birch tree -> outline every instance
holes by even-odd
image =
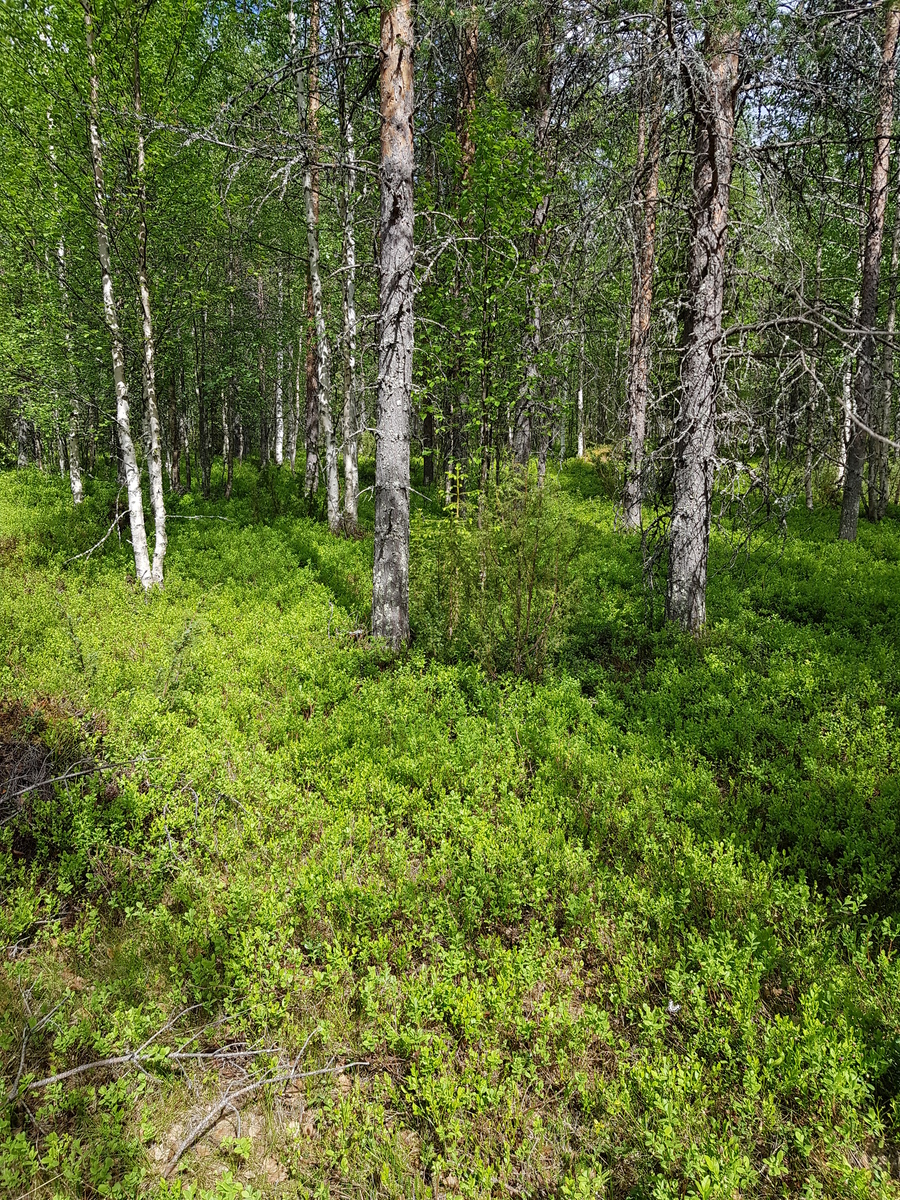
[[[151,503],[155,526],[154,551],[151,568],[152,582],[159,585],[163,584],[163,567],[167,544],[161,444],[161,429],[158,409],[156,379],[156,354],[147,261],[147,224],[146,161],[141,93],[139,38],[140,34],[138,29],[135,34],[134,55],[134,100],[137,147],[137,180],[139,225],[138,244],[138,279],[142,329],[143,359],[143,380],[149,435],[147,463],[150,485]]]
[[[90,2],[84,1],[84,14],[89,81],[88,135],[93,178],[97,246],[101,275],[104,316],[111,341],[113,374],[116,398],[116,425],[128,497],[131,536],[137,579],[145,589],[152,588],[154,581],[149,556],[144,517],[141,476],[130,426],[130,405],[123,344],[120,330],[113,282],[107,221],[105,213],[106,193],[99,123],[100,99],[99,71],[95,47],[94,23]]]

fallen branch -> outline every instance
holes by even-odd
[[[126,511],[119,514],[118,507],[118,501],[122,489],[120,488],[116,498],[116,515],[112,523],[102,538],[89,549],[65,560],[63,567],[81,558],[89,556],[96,550],[102,546],[122,519],[130,514]]]
[[[170,1178],[183,1155],[210,1129],[217,1123],[227,1109],[234,1108],[234,1101],[244,1098],[265,1085],[286,1084],[301,1079],[344,1071],[353,1067],[368,1066],[368,1062],[361,1061],[300,1073],[293,1071],[280,1075],[264,1077],[229,1094],[216,1103],[188,1134],[177,1150],[163,1173],[163,1178]]]
[[[235,523],[235,519],[222,516],[212,515],[186,515],[167,513],[166,520],[174,519],[195,520],[217,520]]]
[[[59,776],[45,779],[13,793],[8,793],[3,796],[2,800],[12,800],[50,784],[61,782],[94,774],[96,772],[102,772],[130,765],[129,761],[124,763],[98,764],[79,771],[71,771]]]

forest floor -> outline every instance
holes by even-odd
[[[838,544],[836,508],[790,513],[785,536],[758,536],[733,566],[725,538],[714,534],[709,630],[696,642],[657,627],[645,599],[639,541],[616,532],[602,469],[572,463],[552,478],[530,534],[501,509],[486,514],[484,535],[441,516],[418,497],[413,530],[412,649],[394,661],[366,638],[372,538],[336,538],[302,512],[291,477],[240,468],[232,502],[173,499],[165,590],[145,598],[133,583],[129,544],[113,535],[93,555],[65,562],[95,544],[115,517],[115,486],[98,482],[75,511],[62,482],[32,472],[0,474],[0,1054],[9,1102],[0,1109],[0,1194],[12,1197],[601,1197],[900,1196],[900,511]],[[536,561],[533,627],[516,625],[523,565]],[[42,1080],[108,1058],[125,1059],[48,1083]]]

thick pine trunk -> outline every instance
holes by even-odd
[[[410,442],[413,339],[414,250],[413,168],[413,33],[411,0],[397,0],[391,7],[382,9],[380,80],[381,118],[381,181],[380,320],[372,621],[373,633],[396,648],[409,641],[408,589],[409,573]]]
[[[721,342],[725,281],[725,261],[737,87],[739,33],[715,27],[707,31],[705,46],[705,81],[695,89],[696,142],[693,178],[693,214],[688,269],[688,324],[674,432],[674,500],[669,539],[669,567],[666,601],[666,617],[694,634],[705,624],[707,568],[715,466],[715,419],[721,367]]]
[[[84,3],[87,54],[90,78],[90,97],[88,129],[93,176],[95,216],[105,321],[111,337],[113,374],[116,398],[117,432],[128,495],[131,534],[137,579],[146,590],[152,587],[154,581],[150,564],[145,526],[140,472],[130,426],[130,406],[123,345],[119,325],[112,277],[109,238],[104,205],[105,186],[99,126],[99,72],[94,46],[93,19],[90,4]]]
[[[868,437],[862,426],[870,423],[874,390],[874,331],[877,320],[878,293],[885,215],[887,203],[891,129],[892,125],[896,68],[895,60],[900,21],[900,3],[894,0],[886,10],[882,60],[879,78],[879,109],[875,133],[869,204],[860,293],[860,317],[862,340],[854,390],[855,414],[860,424],[854,423],[847,450],[843,497],[839,535],[842,540],[852,541],[856,538]]]
[[[156,386],[155,345],[147,264],[146,188],[145,179],[146,168],[140,81],[139,46],[135,41],[134,96],[137,143],[137,170],[139,219],[138,240],[138,278],[142,325],[143,361],[143,375],[149,433],[149,442],[147,460],[152,509],[155,528],[154,552],[151,570],[154,584],[162,585],[164,561],[167,544],[161,445],[162,440]]]
[[[627,410],[628,422],[626,453],[626,472],[623,500],[623,527],[628,530],[639,529],[641,521],[642,483],[641,476],[646,428],[650,365],[650,324],[652,301],[660,164],[660,141],[662,117],[661,88],[658,73],[654,70],[649,86],[649,94],[642,103],[639,118],[637,166],[638,199],[636,205],[636,247],[633,267]]]

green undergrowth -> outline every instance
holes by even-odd
[[[290,478],[240,469],[231,503],[173,498],[165,591],[145,598],[134,586],[128,546],[113,536],[91,557],[65,562],[96,542],[115,515],[115,489],[98,482],[77,512],[59,482],[31,472],[0,474],[0,743],[39,745],[56,774],[105,767],[19,796],[0,828],[0,1054],[11,1085],[26,1041],[20,1101],[4,1107],[0,1132],[0,1194],[76,1196],[521,1196],[590,1197],[897,1196],[900,1063],[898,754],[900,543],[896,511],[852,546],[836,542],[836,511],[792,514],[786,538],[761,539],[730,569],[728,545],[714,538],[709,631],[696,643],[656,627],[644,601],[639,542],[614,530],[612,506],[592,467],[571,464],[516,526],[501,502],[462,528],[423,502],[413,519],[413,648],[396,661],[367,640],[372,538],[334,538],[303,511]],[[187,1151],[173,1181],[163,1182],[150,1150],[218,1081],[177,1070],[161,1055],[142,1072],[97,1071],[29,1093],[29,1081],[135,1048],[182,1013],[156,1043],[283,1048],[313,1070],[359,1061],[366,1065],[303,1080],[301,1115],[287,1122],[277,1095],[264,1095],[269,1175],[253,1138],[227,1140],[213,1156]],[[511,623],[523,560],[533,561],[535,604],[554,608],[543,640],[530,641]]]

